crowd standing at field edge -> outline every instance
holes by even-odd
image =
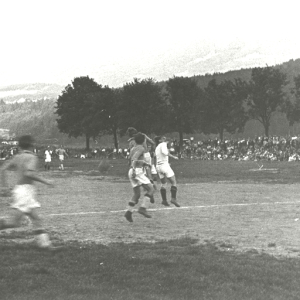
[[[273,136],[269,137],[259,136],[252,139],[226,139],[222,141],[219,139],[211,139],[196,141],[193,138],[185,139],[181,153],[179,150],[179,143],[176,139],[170,140],[168,144],[171,154],[177,155],[180,159],[213,160],[230,160],[245,161],[249,160],[256,161],[300,161],[300,137],[291,137]],[[85,159],[100,159],[105,157],[111,159],[128,159],[130,151],[130,147],[116,149],[113,147],[100,147],[87,151],[85,149],[69,148],[65,149],[65,156],[69,157]],[[3,147],[0,151],[0,160],[8,159],[19,152],[17,147]],[[40,158],[45,157],[45,152],[48,147],[35,147],[34,152]],[[58,157],[56,146],[49,146],[49,151],[51,155],[51,160]]]
[[[192,138],[186,141],[182,155],[183,158],[206,160],[232,160],[245,161],[249,160],[258,161],[262,160],[273,161],[296,161],[300,160],[300,138],[296,137],[287,137],[273,136],[271,137],[257,137],[253,139],[225,140],[222,141],[218,139],[195,142]],[[173,151],[178,147],[178,143],[175,140],[171,146]]]

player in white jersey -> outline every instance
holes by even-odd
[[[178,157],[172,155],[169,150],[167,145],[166,138],[162,136],[155,137],[156,147],[155,151],[156,163],[156,169],[158,174],[161,181],[161,187],[160,191],[162,199],[162,204],[166,206],[170,206],[167,200],[167,196],[166,191],[167,181],[171,182],[171,203],[175,205],[176,207],[180,207],[176,199],[177,193],[177,187],[175,175],[172,169],[169,164],[169,157],[176,159],[178,159]]]
[[[52,160],[50,147],[49,145],[45,151],[44,158],[45,156],[45,165],[44,163],[45,170],[50,170],[50,168],[51,160]]]
[[[145,139],[145,134],[138,133],[134,137],[136,144],[130,151],[130,155],[131,166],[128,173],[128,176],[132,186],[134,193],[130,201],[126,212],[125,217],[129,222],[133,222],[132,218],[132,214],[135,206],[138,202],[141,195],[141,186],[147,191],[144,197],[141,202],[138,212],[148,218],[152,217],[147,213],[147,209],[148,201],[154,202],[153,197],[154,190],[149,178],[146,175],[145,166],[150,166],[144,159],[144,154],[145,150],[143,146]]]

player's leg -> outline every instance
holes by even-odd
[[[175,205],[176,207],[180,207],[176,199],[177,195],[177,186],[176,181],[175,174],[169,164],[166,164],[164,167],[164,169],[165,175],[168,180],[171,184],[171,203]]]
[[[42,220],[36,210],[37,209],[32,209],[31,211],[27,213],[27,215],[31,220],[33,225],[36,241],[39,248],[51,251],[58,251],[62,249],[64,248],[61,246],[53,246],[53,245],[49,237],[49,235],[44,228]]]
[[[133,222],[132,215],[134,208],[134,207],[138,202],[141,194],[140,190],[140,186],[137,186],[133,187],[133,195],[131,199],[128,203],[128,205],[127,209],[125,213],[125,217],[129,222]]]
[[[151,215],[148,214],[147,211],[149,200],[152,204],[153,202],[152,200],[153,198],[154,189],[153,186],[150,181],[148,184],[144,184],[142,185],[145,190],[146,190],[146,195],[145,193],[143,200],[142,198],[141,204],[138,210],[139,213],[148,218],[151,218]]]
[[[12,212],[10,217],[6,219],[0,219],[0,230],[2,230],[12,228],[20,227],[21,225],[21,218],[22,220],[24,213],[17,209],[14,209]]]
[[[32,209],[31,211],[27,213],[28,217],[30,218],[32,222],[35,235],[35,237],[38,247],[41,248],[46,249],[52,247],[52,243],[51,242],[48,234],[45,230],[41,219],[36,210],[37,209]]]
[[[162,200],[162,204],[165,206],[170,206],[167,200],[167,194],[166,190],[167,186],[167,179],[164,177],[160,177],[161,185],[160,192]]]
[[[60,169],[63,170],[64,170],[63,160],[64,160],[63,156],[61,156],[59,157],[60,163]]]
[[[134,207],[138,202],[141,194],[140,190],[140,186],[139,182],[136,178],[136,176],[133,176],[133,171],[131,167],[128,172],[128,177],[130,181],[131,185],[133,189],[133,195],[130,201],[129,201],[127,209],[125,213],[125,217],[129,222],[133,222],[132,215],[134,208]]]
[[[167,178],[166,180],[165,175],[163,165],[157,165],[156,168],[158,176],[160,180],[161,184],[160,192],[162,200],[162,204],[165,206],[170,206],[167,200],[167,195],[166,191],[167,183]]]
[[[159,175],[158,177],[157,171],[154,165],[152,165],[151,168],[151,174],[153,182],[152,181],[154,189],[157,190],[158,180],[159,182]]]
[[[177,201],[177,186],[176,179],[175,175],[172,176],[168,178],[168,179],[171,184],[171,201],[169,201],[177,207],[180,207],[179,203]]]

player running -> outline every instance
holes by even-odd
[[[177,187],[175,175],[172,169],[169,164],[169,157],[176,159],[178,159],[178,157],[172,155],[169,150],[167,145],[166,138],[162,136],[155,137],[156,147],[155,151],[156,163],[156,169],[158,174],[161,181],[161,187],[160,191],[162,199],[162,204],[166,206],[170,206],[167,200],[167,196],[166,191],[167,181],[171,182],[171,203],[175,205],[176,207],[180,207],[176,199],[177,193]]]
[[[64,167],[63,162],[66,155],[68,158],[68,155],[66,151],[61,144],[60,148],[57,149],[56,152],[59,158],[60,164],[59,168],[60,170],[64,170]]]
[[[32,221],[34,227],[34,231],[36,235],[36,240],[39,247],[43,249],[55,250],[59,248],[53,246],[43,226],[42,221],[36,210],[40,205],[35,197],[36,193],[36,188],[33,182],[40,182],[49,186],[53,187],[52,183],[38,176],[36,173],[38,162],[38,158],[31,150],[33,146],[33,140],[31,136],[26,135],[19,138],[19,146],[21,151],[15,156],[4,164],[0,170],[1,176],[2,195],[9,195],[9,189],[7,184],[6,171],[7,170],[13,167],[16,172],[16,176],[17,182],[13,189],[13,202],[11,206],[14,210],[10,218],[6,219],[0,219],[0,230],[11,228],[20,227],[23,216],[28,216]]]
[[[145,140],[145,135],[141,133],[137,133],[134,138],[136,145],[130,151],[129,157],[131,166],[129,170],[128,175],[130,181],[133,189],[133,195],[131,200],[129,201],[127,210],[125,214],[125,218],[130,222],[133,222],[132,215],[135,206],[138,202],[140,198],[141,194],[140,188],[143,187],[146,191],[144,197],[141,202],[138,212],[147,218],[152,218],[147,212],[148,201],[154,202],[153,198],[154,188],[146,174],[145,170],[145,166],[150,166],[144,159],[145,148],[144,148],[143,144]]]

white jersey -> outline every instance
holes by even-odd
[[[51,162],[51,155],[49,150],[46,150],[45,153],[45,162]]]
[[[169,151],[166,142],[162,142],[156,147],[155,152],[156,160],[156,164],[159,165],[170,162],[169,161]]]

